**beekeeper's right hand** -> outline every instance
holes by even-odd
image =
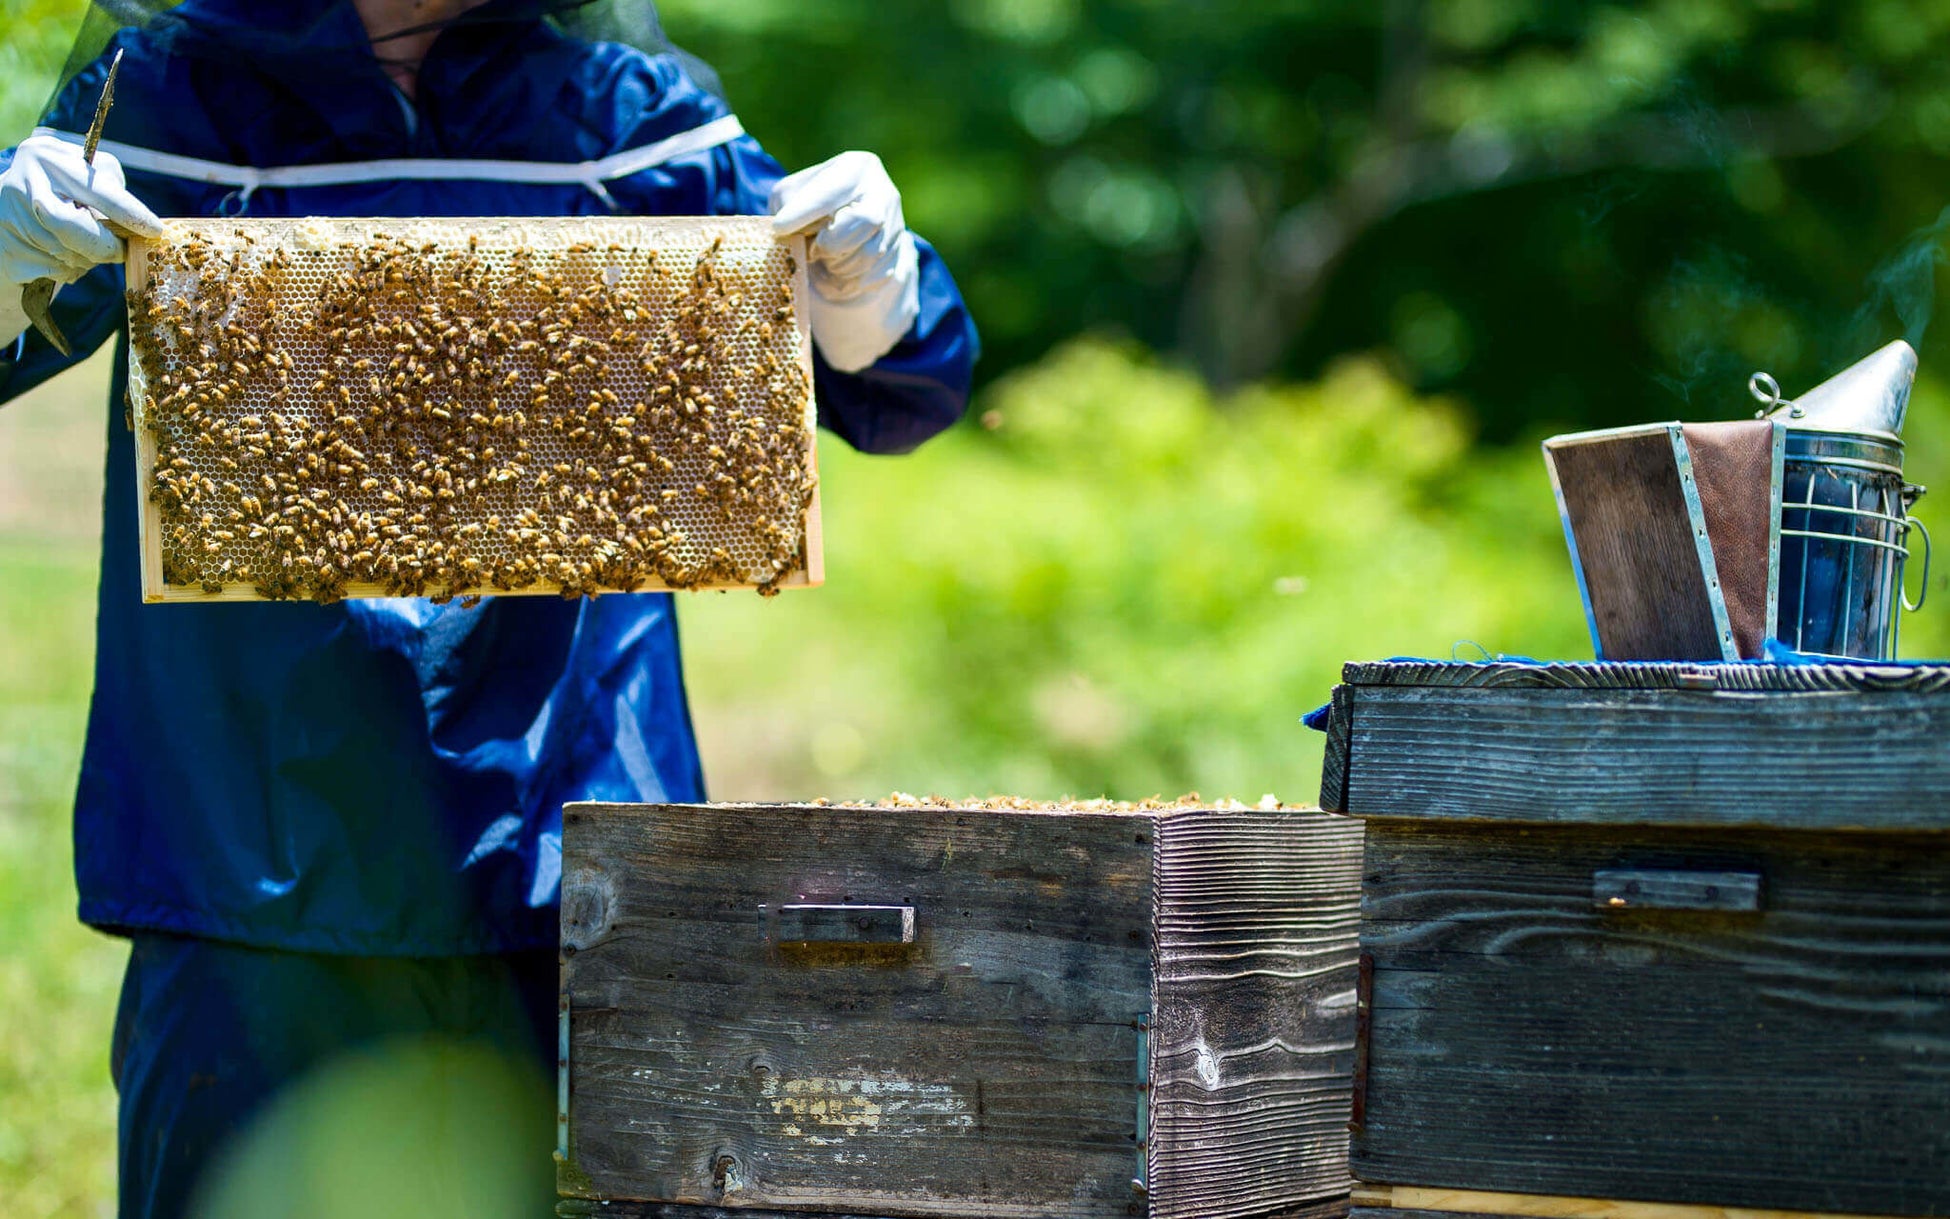
[[[48,278],[64,284],[76,280],[97,264],[124,260],[126,244],[109,226],[148,238],[162,235],[162,221],[127,190],[122,168],[112,155],[98,151],[92,165],[85,161],[81,145],[50,135],[34,135],[23,141],[0,176],[0,336],[9,341],[28,325],[19,301],[21,287],[38,278]]]

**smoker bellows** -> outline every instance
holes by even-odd
[[[800,260],[759,218],[581,219],[568,220],[281,220],[176,222],[163,240],[133,245],[130,262],[131,403],[138,444],[145,596],[150,600],[292,598],[533,592],[591,595],[603,590],[816,584],[820,576],[810,361]]]

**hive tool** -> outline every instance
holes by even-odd
[[[72,348],[51,316],[50,307],[59,286],[52,278],[38,278],[25,285],[22,291],[22,307],[35,329],[63,356],[72,355]],[[109,70],[83,146],[85,164],[92,164],[113,99],[114,88],[123,52],[118,48]],[[108,221],[111,232],[119,228]]]

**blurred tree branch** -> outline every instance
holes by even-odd
[[[747,127],[795,167],[852,146],[879,150],[902,187],[908,218],[954,266],[984,333],[983,379],[1038,358],[1065,335],[1105,329],[1173,353],[1225,382],[1318,375],[1343,351],[1387,351],[1399,376],[1469,401],[1487,436],[1512,437],[1539,421],[1594,427],[1643,418],[1648,394],[1742,383],[1753,366],[1812,384],[1844,353],[1874,338],[1856,321],[1882,294],[1877,268],[1950,200],[1950,6],[1896,0],[1358,0],[947,0],[941,5],[891,6],[844,0],[816,6],[659,0],[673,36],[717,65]],[[1937,262],[1916,259],[1904,291],[1929,293]]]
[[[1181,343],[1216,384],[1234,385],[1260,378],[1275,368],[1312,321],[1339,264],[1362,237],[1389,218],[1417,205],[1534,182],[1613,170],[1689,172],[1722,168],[1746,159],[1782,160],[1828,154],[1856,140],[1885,116],[1891,99],[1866,73],[1856,73],[1842,94],[1806,104],[1621,114],[1584,132],[1557,130],[1514,133],[1485,128],[1438,135],[1417,132],[1411,104],[1429,60],[1425,41],[1398,15],[1383,42],[1383,72],[1373,133],[1338,184],[1284,211],[1258,202],[1249,166],[1229,163],[1213,175],[1199,242],[1200,251],[1181,316]]]

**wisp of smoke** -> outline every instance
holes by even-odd
[[[1933,316],[1936,267],[1947,260],[1942,242],[1950,226],[1950,206],[1946,206],[1932,224],[1913,233],[1891,257],[1876,268],[1869,276],[1871,295],[1856,314],[1850,330],[1858,334],[1875,330],[1877,318],[1885,306],[1892,307],[1910,345],[1917,348]]]
[[[1790,313],[1776,305],[1778,294],[1754,278],[1746,260],[1736,252],[1708,245],[1695,256],[1675,261],[1650,313],[1651,338],[1664,357],[1666,372],[1651,372],[1651,380],[1682,401],[1692,405],[1696,389],[1709,392],[1703,403],[1718,411],[1730,400],[1734,409],[1747,409],[1744,387],[1756,360],[1773,369],[1791,365],[1799,355],[1800,341]]]

